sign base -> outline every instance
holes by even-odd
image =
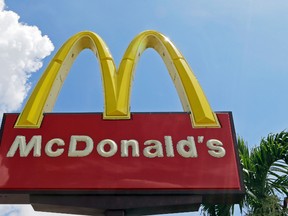
[[[226,194],[218,195],[220,194],[193,195],[189,194],[183,195],[177,194],[173,195],[169,194],[149,195],[136,194],[132,195],[118,194],[41,194],[19,194],[9,193],[9,194],[0,194],[0,204],[31,204],[35,211],[73,214],[90,215],[120,216],[143,215],[159,214],[176,213],[197,211],[202,203],[220,204],[225,203],[238,203],[243,199],[243,194],[239,192],[238,196]]]
[[[180,195],[162,195],[154,196],[136,195],[132,196],[122,195],[30,195],[30,201],[35,211],[76,214],[93,215],[115,216],[142,215],[161,214],[172,213],[187,212],[198,211],[199,207],[202,202],[202,196]]]

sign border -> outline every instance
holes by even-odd
[[[213,203],[215,200],[227,197],[229,197],[229,200],[235,196],[237,201],[236,202],[240,201],[243,197],[245,190],[243,181],[242,166],[240,162],[239,157],[236,135],[235,130],[233,119],[232,112],[228,111],[226,112],[223,111],[214,113],[219,114],[224,113],[229,115],[230,122],[231,126],[231,130],[233,141],[235,158],[236,160],[240,184],[240,190],[236,189],[194,189],[173,189],[175,190],[167,189],[150,189],[128,189],[130,190],[121,189],[117,190],[117,189],[110,190],[110,189],[94,189],[64,190],[45,189],[41,190],[10,190],[0,189],[0,203],[3,197],[15,194],[22,195],[86,195],[125,195],[123,196],[132,195],[171,195],[175,196],[184,195],[203,195],[205,200]],[[133,114],[137,114],[172,113],[186,113],[184,112],[131,112],[133,120]],[[0,138],[2,138],[3,132],[3,125],[5,124],[6,112],[3,116],[2,125],[0,133]],[[79,113],[50,113],[53,115],[77,114],[81,114]],[[81,113],[83,114],[103,114],[99,112],[90,112],[88,113]],[[48,112],[47,115],[51,115]]]

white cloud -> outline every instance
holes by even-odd
[[[0,208],[0,216],[69,216],[70,214],[51,213],[42,212],[38,212],[34,211],[31,205],[1,205]]]
[[[20,212],[20,209],[15,206],[7,205],[1,205],[0,208],[0,216],[18,216]]]
[[[53,213],[39,212],[34,211],[34,210],[31,205],[17,205],[17,206],[19,210],[19,216],[34,216],[32,215],[39,216],[59,216],[64,214]],[[70,216],[66,214],[65,216]]]
[[[3,112],[12,112],[19,109],[30,87],[29,78],[31,73],[35,72],[42,67],[42,60],[52,52],[54,48],[52,43],[47,36],[43,36],[40,30],[36,26],[32,26],[19,22],[19,15],[12,11],[5,10],[5,5],[4,0],[0,0],[0,119]]]
[[[4,0],[0,0],[0,10],[1,12],[4,8],[4,4],[5,6]]]

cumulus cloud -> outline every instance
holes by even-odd
[[[20,209],[15,206],[7,205],[1,205],[0,208],[0,216],[18,216],[20,212]]]
[[[0,0],[0,10],[1,12],[4,8],[4,0]]]
[[[30,87],[29,78],[33,72],[35,72],[42,67],[42,60],[52,52],[54,48],[53,44],[47,36],[43,36],[40,30],[35,26],[30,26],[19,21],[19,15],[12,11],[6,10],[4,0],[0,0],[0,119],[3,112],[12,112],[19,109]]]
[[[31,205],[1,205],[0,208],[0,216],[68,216],[71,214],[48,213],[44,212],[35,212],[32,207]]]

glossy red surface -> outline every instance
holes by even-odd
[[[185,113],[156,113],[132,114],[132,120],[102,120],[102,114],[52,114],[45,115],[41,128],[37,129],[14,129],[14,124],[19,114],[5,114],[2,130],[2,136],[0,150],[0,190],[7,190],[87,190],[144,190],[196,190],[222,190],[240,190],[241,186],[235,148],[235,137],[230,113],[217,113],[222,128],[212,128],[198,129],[192,128],[189,115]],[[33,157],[33,149],[27,157],[20,157],[18,149],[14,157],[7,157],[7,153],[17,135],[26,136],[27,143],[35,135],[42,135],[41,157]],[[68,157],[69,144],[71,135],[85,135],[91,137],[94,143],[93,151],[89,155],[82,157]],[[176,145],[178,141],[187,139],[187,136],[194,136],[198,157],[194,158],[184,158],[177,151]],[[144,144],[145,140],[157,140],[162,142],[164,157],[148,158],[143,155]],[[45,151],[46,142],[54,138],[62,138],[65,143],[63,155],[57,157],[48,157]],[[104,139],[110,139],[115,141],[119,147],[115,155],[107,158],[100,156],[96,149],[99,142]],[[121,157],[121,140],[134,139],[139,142],[140,157],[132,157],[131,150],[128,157]],[[216,158],[210,155],[206,143],[210,139],[216,139],[221,141],[226,152],[225,156],[221,158]],[[167,157],[164,136],[172,136],[175,157]],[[204,136],[203,142],[198,138]]]

